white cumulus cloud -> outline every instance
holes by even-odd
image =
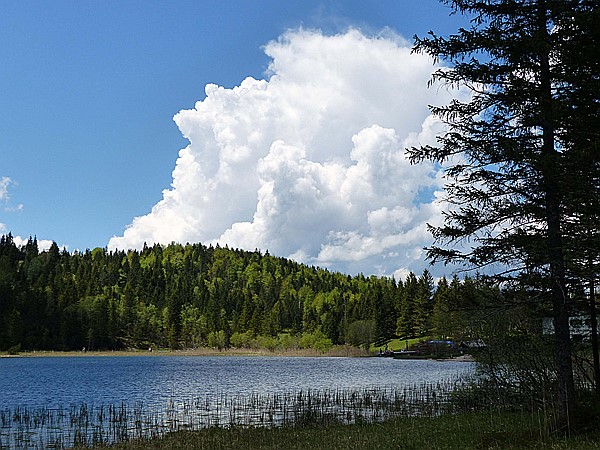
[[[194,109],[181,111],[173,118],[190,145],[180,151],[173,172],[172,185],[147,215],[135,218],[122,235],[111,238],[109,249],[141,248],[144,243],[196,242],[215,243],[252,250],[258,247],[273,254],[350,273],[400,274],[425,268],[422,248],[432,242],[425,223],[440,223],[441,205],[433,201],[443,187],[439,171],[431,164],[410,165],[403,152],[407,146],[432,143],[443,126],[429,114],[428,105],[448,103],[451,93],[426,87],[434,67],[428,57],[411,53],[411,44],[396,35],[366,36],[356,29],[332,36],[309,30],[294,30],[267,44],[264,51],[272,59],[264,81],[248,77],[233,89],[207,84],[204,99],[196,103]]]
[[[53,240],[37,239],[38,250],[42,252],[43,251],[47,251],[52,246]],[[18,248],[22,247],[26,245],[29,239],[30,238],[24,238],[20,236],[13,236],[13,241]]]
[[[37,240],[38,248],[39,251],[46,251],[50,248],[52,244],[52,240]],[[15,245],[19,248],[27,244],[29,238],[23,238],[18,235],[16,236],[12,236],[13,241]],[[8,228],[5,223],[0,223],[0,235],[7,235],[9,232]]]

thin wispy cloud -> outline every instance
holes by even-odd
[[[24,205],[20,203],[16,205],[11,204],[10,199],[9,190],[9,186],[17,184],[9,177],[4,176],[0,180],[0,201],[5,205],[3,209],[6,212],[11,212],[20,211],[24,209]]]
[[[9,198],[9,187],[12,182],[11,178],[5,176],[1,178],[0,179],[0,201],[2,201],[7,202]]]
[[[109,249],[141,248],[144,243],[204,242],[248,249],[267,249],[273,254],[350,273],[404,274],[409,270],[420,271],[426,266],[421,249],[432,242],[425,223],[440,224],[442,207],[436,200],[443,187],[439,169],[430,164],[410,165],[403,150],[411,145],[432,144],[443,126],[429,114],[428,105],[448,103],[451,93],[426,87],[434,67],[427,56],[412,54],[410,43],[395,35],[367,36],[355,29],[331,37],[314,30],[292,30],[263,48],[271,60],[265,80],[248,78],[232,89],[207,84],[204,97],[193,109],[180,111],[173,119],[190,145],[180,151],[173,172],[172,185],[148,214],[135,218],[121,236],[114,236],[109,243]]]

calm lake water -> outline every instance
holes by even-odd
[[[132,357],[90,357],[0,358],[0,449],[61,448],[101,445],[132,439],[146,439],[182,429],[194,430],[212,426],[277,426],[302,423],[325,423],[334,419],[337,423],[353,423],[358,420],[380,421],[401,415],[437,415],[450,406],[451,391],[459,377],[473,370],[473,364],[453,361],[397,360],[386,358],[221,357],[136,356]]]
[[[146,405],[161,407],[169,401],[179,402],[217,393],[224,393],[231,396],[310,390],[408,386],[452,378],[473,369],[473,364],[465,362],[416,360],[395,360],[390,358],[264,357],[245,357],[135,356],[131,357],[54,357],[32,358],[0,358],[0,409],[21,406],[54,408],[81,402],[98,405],[142,402]]]

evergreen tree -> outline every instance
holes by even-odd
[[[416,316],[415,305],[415,299],[418,294],[418,281],[414,273],[410,272],[407,278],[400,293],[399,311],[398,316],[396,333],[402,339],[408,339],[416,336],[415,320]]]
[[[585,77],[572,75],[581,73],[580,65],[588,70],[588,77],[598,81],[596,42],[598,0],[441,0],[456,12],[471,15],[471,27],[447,38],[434,35],[416,40],[415,51],[428,53],[436,59],[449,62],[452,67],[439,69],[434,75],[434,80],[469,89],[473,96],[466,102],[455,100],[450,105],[431,108],[448,126],[450,130],[439,139],[439,146],[426,146],[409,150],[413,162],[429,159],[441,162],[454,158],[445,172],[448,178],[447,199],[453,207],[447,214],[445,226],[431,228],[439,245],[428,249],[428,256],[434,261],[466,263],[475,269],[499,264],[505,268],[501,278],[507,280],[525,276],[536,283],[553,307],[560,412],[563,419],[571,417],[576,403],[568,319],[570,306],[565,267],[568,237],[567,218],[575,207],[570,200],[586,198],[592,191],[585,189],[572,193],[571,177],[579,176],[594,186],[597,171],[574,172],[581,142],[575,138],[580,108],[592,110],[592,115],[585,113],[590,129],[598,130],[599,90],[590,89]],[[583,24],[596,19],[595,32]],[[458,250],[455,244],[470,241],[465,250]],[[592,58],[592,63],[583,60],[582,47],[586,56]]]
[[[442,338],[454,337],[454,327],[451,320],[450,291],[449,285],[445,277],[442,277],[439,281],[435,292],[433,296],[432,329],[433,332],[437,337]]]
[[[415,333],[420,336],[424,336],[429,333],[431,326],[431,316],[433,312],[433,291],[434,287],[433,278],[427,269],[426,269],[418,280],[416,294],[413,301],[414,305],[414,320]]]
[[[375,315],[377,340],[383,340],[388,339],[396,334],[396,329],[397,315],[394,306],[394,298],[396,290],[396,286],[392,278],[391,280],[378,280],[377,283],[380,286],[378,299],[375,305]]]

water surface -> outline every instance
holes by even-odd
[[[193,398],[222,393],[232,396],[256,393],[266,394],[311,389],[358,389],[370,387],[398,387],[453,378],[473,368],[471,363],[454,361],[396,360],[390,358],[296,357],[223,356],[211,357],[174,356],[94,357],[0,358],[0,408],[12,408],[18,405],[56,407],[77,403],[100,404],[134,403],[140,401],[147,405],[164,406],[167,401],[187,401]]]

